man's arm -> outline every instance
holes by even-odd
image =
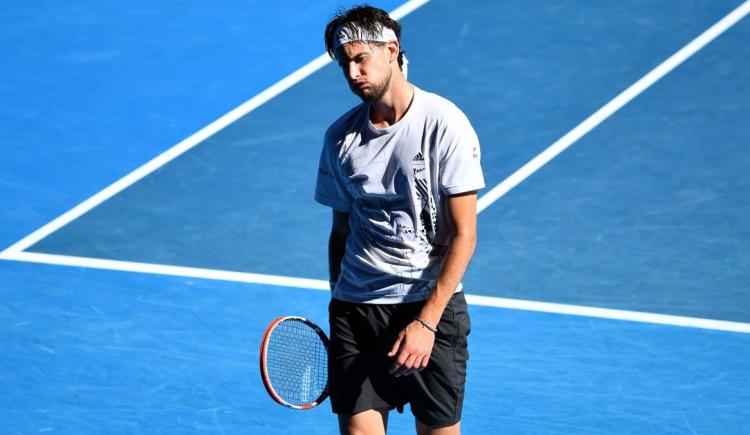
[[[454,224],[455,231],[434,289],[431,292],[418,317],[435,329],[444,310],[465,272],[476,246],[476,220],[477,198],[476,192],[472,191],[453,196],[448,199],[448,204]],[[435,338],[433,333],[417,321],[413,321],[401,332],[388,355],[396,357],[391,372],[397,376],[407,375],[423,369],[427,366]]]
[[[333,209],[332,227],[329,239],[328,251],[329,263],[329,279],[331,283],[335,283],[340,275],[341,265],[345,250],[345,244],[350,232],[349,223],[349,213],[343,212]]]

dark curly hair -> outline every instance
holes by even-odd
[[[379,34],[383,27],[391,29],[395,34],[400,44],[401,37],[401,28],[400,24],[391,18],[384,10],[364,4],[354,6],[348,10],[344,9],[340,9],[331,19],[327,24],[325,29],[324,36],[326,50],[330,57],[335,59],[334,44],[335,31],[340,26],[344,26],[354,35],[360,35],[360,31],[366,34]],[[403,58],[404,52],[400,51],[397,59],[399,67],[403,68]],[[379,42],[371,42],[380,46],[385,45],[385,43]]]

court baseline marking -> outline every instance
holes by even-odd
[[[289,277],[176,266],[28,252],[23,251],[35,243],[131,185],[321,68],[331,61],[325,53],[168,150],[0,253],[0,259],[7,260],[145,273],[286,286],[322,290],[329,290],[328,281]],[[479,199],[478,208],[479,213],[558,155],[622,107],[744,17],[750,12],[750,0],[748,0],[726,16],[624,91]],[[630,311],[473,295],[466,295],[471,305],[477,305],[651,323],[745,333],[750,333],[750,324],[746,323]],[[390,13],[398,20],[430,0],[412,0]]]
[[[281,286],[317,290],[330,292],[328,280],[311,279],[210,269],[123,261],[30,252],[20,252],[8,256],[0,255],[0,259],[28,262],[99,269],[185,277],[224,281]],[[472,305],[521,310],[629,321],[750,334],[750,323],[746,323],[642,312],[604,308],[484,296],[467,294],[467,302]]]

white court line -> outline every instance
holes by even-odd
[[[725,31],[750,13],[750,1],[746,1],[726,16],[625,90],[582,122],[577,126],[485,194],[478,200],[477,213],[481,212],[557,156],[628,103]]]
[[[2,254],[8,254],[21,252],[79,217],[125,189],[241,118],[323,67],[332,61],[328,55],[324,53],[255,96],[169,149],[112,184],[4,250]],[[410,0],[391,12],[390,16],[397,20],[402,18],[428,2],[430,0]]]
[[[534,301],[472,295],[466,294],[467,302],[474,305],[531,311],[619,320],[704,329],[746,333],[750,333],[750,323],[745,323],[671,315],[603,308]]]
[[[29,252],[0,253],[0,260],[7,260],[100,269],[186,277],[235,282],[261,284],[329,291],[328,281],[321,280],[198,268],[122,261]],[[750,324],[737,322],[611,309],[534,301],[474,295],[467,295],[467,302],[472,305],[579,316],[657,324],[741,333],[750,333]]]
[[[329,281],[240,272],[159,264],[124,261],[31,252],[25,252],[0,253],[0,260],[9,260],[56,265],[121,271],[208,279],[215,280],[248,283],[264,284],[329,291]]]

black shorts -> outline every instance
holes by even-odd
[[[331,344],[329,355],[329,388],[333,412],[339,414],[353,414],[370,409],[398,408],[400,412],[406,403],[410,403],[413,415],[422,423],[433,428],[450,426],[460,421],[466,374],[466,365],[468,358],[467,337],[470,331],[470,321],[463,291],[452,296],[437,327],[436,339],[427,368],[420,372],[407,376],[395,377],[387,372],[394,359],[387,356],[395,341],[397,334],[409,324],[419,312],[425,302],[386,305],[376,304],[358,304],[332,299],[329,308]]]

